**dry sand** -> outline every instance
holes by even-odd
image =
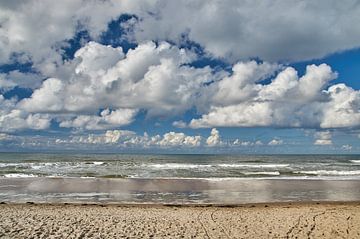
[[[253,204],[223,207],[215,206],[201,206],[121,205],[81,205],[21,204],[0,204],[0,238],[333,238],[360,238],[360,202],[355,203],[301,203]]]

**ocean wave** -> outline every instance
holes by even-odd
[[[356,164],[360,164],[360,160],[351,160],[349,161]]]
[[[294,171],[295,174],[304,174],[309,175],[332,176],[345,176],[360,175],[360,170],[339,171],[337,170],[314,170],[312,171]]]
[[[189,169],[204,168],[208,168],[213,167],[213,165],[203,164],[190,164],[172,163],[167,163],[163,164],[145,164],[141,166],[146,167],[150,167],[160,169]]]
[[[192,164],[172,163],[166,163],[164,164],[144,164],[141,166],[146,167],[150,167],[160,169],[187,169],[206,168],[282,168],[289,167],[289,164]]]
[[[45,167],[44,165],[33,165],[29,167],[32,167],[30,168],[37,170],[41,169]]]
[[[12,167],[16,167],[29,168],[37,169],[48,166],[53,166],[57,164],[55,163],[34,163],[23,162],[19,163],[0,163],[0,168]]]
[[[280,174],[280,172],[278,171],[264,171],[262,172],[243,172],[244,175],[266,175],[275,176],[279,176]]]
[[[21,166],[25,164],[21,163],[0,163],[0,168],[11,167]]]
[[[37,175],[33,174],[16,173],[10,173],[12,174],[8,174],[2,175],[2,177],[9,178],[25,178],[34,177],[38,177]]]
[[[219,164],[215,166],[227,168],[282,168],[289,167],[289,164]]]

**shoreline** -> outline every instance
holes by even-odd
[[[198,179],[131,179],[75,178],[0,178],[0,201],[9,202],[21,202],[62,203],[66,202],[93,203],[113,203],[128,204],[132,203],[169,204],[236,204],[257,203],[311,201],[360,201],[360,180],[306,180],[252,179],[211,181]]]
[[[32,205],[39,206],[76,206],[83,207],[81,206],[98,207],[96,206],[105,207],[134,207],[159,208],[163,207],[186,208],[246,208],[252,208],[256,207],[260,208],[264,207],[301,206],[312,206],[321,205],[338,206],[345,205],[356,206],[360,206],[360,200],[356,201],[294,201],[272,202],[254,202],[230,204],[226,203],[185,203],[181,204],[177,203],[127,203],[111,202],[107,203],[91,202],[34,202],[30,201],[26,202],[12,202],[0,201],[0,206],[8,205],[21,206],[28,206]]]

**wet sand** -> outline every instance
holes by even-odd
[[[102,204],[96,205],[76,204],[0,204],[0,238],[360,238],[360,202],[348,202],[344,203],[336,202],[334,203],[283,203],[261,204],[248,204],[233,206],[198,206],[134,205],[106,205]]]
[[[227,204],[236,204],[270,202],[337,201],[360,201],[360,180],[311,180],[293,179],[289,180],[283,179],[230,179],[222,180],[214,179],[210,180],[202,179],[122,179],[112,178],[108,179],[100,178],[0,178],[0,201],[20,203],[30,201],[38,203],[52,203],[69,202],[92,203],[150,203],[159,204],[163,203],[180,204],[194,203]]]

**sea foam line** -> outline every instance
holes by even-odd
[[[317,175],[332,175],[336,176],[337,175],[341,176],[352,175],[360,175],[360,170],[341,171],[334,170],[315,170],[311,171],[294,171],[294,173],[304,174]]]
[[[289,167],[289,164],[194,164],[174,163],[166,163],[164,164],[144,164],[141,166],[146,167],[150,167],[160,169],[187,169],[206,168],[282,168]]]
[[[13,174],[7,174],[3,175],[3,177],[8,178],[25,178],[34,177],[38,177],[37,175],[31,174],[15,173],[11,173]]]

